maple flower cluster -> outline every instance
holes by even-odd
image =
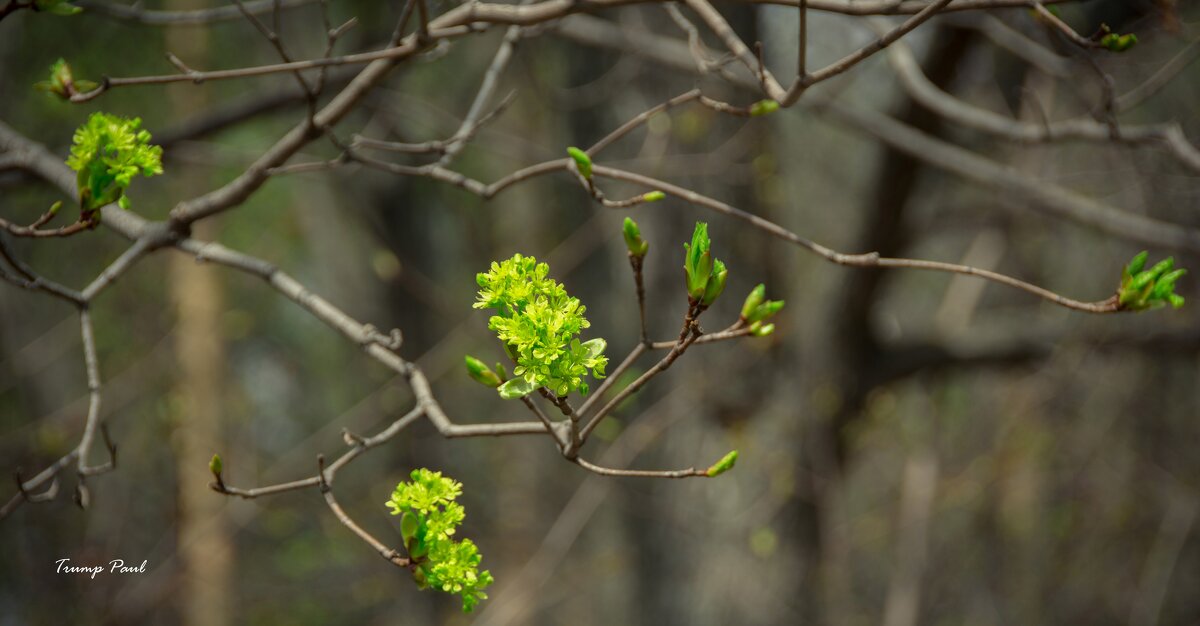
[[[449,593],[460,594],[464,612],[471,612],[479,601],[488,598],[482,590],[495,581],[489,571],[478,571],[482,558],[477,547],[469,538],[456,541],[452,538],[465,516],[465,509],[455,501],[462,492],[461,483],[425,468],[412,470],[411,482],[399,482],[387,504],[392,514],[401,516],[401,531],[409,556],[415,564],[413,575],[420,588],[434,588]]]
[[[575,391],[585,394],[590,390],[584,376],[603,377],[608,360],[604,353],[606,342],[599,338],[581,342],[577,336],[590,325],[584,314],[586,309],[577,298],[569,296],[564,286],[548,277],[549,266],[532,257],[518,254],[505,261],[492,263],[489,271],[476,276],[480,289],[474,309],[490,308],[497,312],[489,319],[489,328],[494,331],[515,363],[513,378],[495,385],[502,397],[509,399],[521,397],[541,387],[545,387],[560,397]]]

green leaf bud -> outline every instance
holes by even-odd
[[[732,450],[719,460],[707,469],[706,474],[710,477],[715,477],[731,469],[735,466],[738,456],[738,450]]]
[[[580,174],[586,179],[591,179],[593,174],[592,169],[592,162],[590,157],[587,153],[580,149],[572,146],[567,148],[568,155],[573,159]]]
[[[765,285],[760,283],[749,293],[744,302],[740,315],[742,320],[748,320],[758,306],[763,302],[765,295]]]
[[[756,117],[766,115],[777,111],[780,107],[779,103],[772,99],[763,99],[751,105],[749,112],[751,117]]]
[[[464,360],[468,373],[473,379],[482,384],[489,387],[499,387],[502,381],[499,376],[495,372],[490,369],[480,360],[474,357],[467,355]]]
[[[631,218],[626,217],[623,224],[623,236],[630,255],[637,257],[644,257],[648,251],[648,243],[640,236],[640,230],[635,222]]]
[[[666,195],[664,192],[657,190],[645,193],[642,197],[642,201],[648,203],[661,201],[661,200],[665,199]]]
[[[223,465],[221,457],[217,454],[214,454],[211,459],[209,465],[210,472],[219,480],[223,470]]]
[[[1141,252],[1122,270],[1122,275],[1118,293],[1118,302],[1122,310],[1140,311],[1160,308],[1168,304],[1176,308],[1182,306],[1183,298],[1174,293],[1175,283],[1188,272],[1183,269],[1174,269],[1174,259],[1170,257],[1159,262],[1148,270],[1142,270],[1147,260],[1147,253]]]
[[[687,291],[690,299],[699,301],[703,296],[712,272],[712,258],[709,250],[711,243],[707,233],[707,223],[697,221],[693,234],[691,244],[685,244],[685,267]]]

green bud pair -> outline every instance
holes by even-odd
[[[765,300],[765,285],[759,283],[750,293],[745,300],[740,315],[741,320],[745,323],[750,324],[753,333],[756,326],[765,331],[760,336],[766,335],[773,331],[775,325],[762,326],[760,323],[774,316],[784,307],[785,301],[777,301]]]

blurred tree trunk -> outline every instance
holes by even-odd
[[[813,494],[811,502],[797,498],[795,516],[801,558],[815,564],[820,583],[815,587],[806,579],[798,592],[810,600],[804,604],[808,621],[831,624],[845,623],[858,604],[853,598],[850,562],[842,518],[843,477],[853,464],[849,426],[859,417],[871,392],[887,383],[887,365],[897,357],[881,346],[870,317],[885,278],[880,270],[866,269],[849,274],[836,306],[839,311],[831,337],[830,362],[825,366],[833,373],[841,396],[840,407],[806,439],[805,468],[798,476],[803,492]],[[893,148],[884,150],[868,202],[855,250],[875,251],[884,256],[900,256],[911,240],[903,219],[904,211],[915,191],[923,169],[922,162]],[[932,31],[931,43],[923,63],[927,77],[945,91],[953,93],[952,83],[959,65],[971,47],[972,35],[963,29],[941,26]],[[943,120],[905,96],[894,110],[893,117],[911,127],[936,137],[943,133]]]
[[[177,466],[178,492],[178,551],[182,564],[179,592],[181,623],[190,626],[218,626],[230,623],[231,601],[232,548],[223,500],[205,487],[210,478],[207,467],[212,454],[220,448],[221,422],[223,413],[225,352],[220,325],[223,295],[216,268],[205,266],[184,255],[174,255],[168,270],[169,288],[177,319],[176,336],[177,379],[175,392],[181,407],[173,438]],[[206,67],[207,30],[180,27],[167,31],[166,48],[197,67]],[[185,119],[205,108],[205,92],[190,83],[177,83],[168,90],[169,103],[176,119]],[[208,181],[201,168],[192,165],[176,174],[176,196],[192,196],[205,192]],[[203,3],[196,0],[171,0],[166,8],[174,10],[202,9]],[[194,235],[209,240],[215,234],[211,220],[194,226]]]

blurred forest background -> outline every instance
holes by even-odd
[[[740,222],[674,199],[621,211],[601,207],[567,174],[533,178],[486,201],[445,183],[353,166],[281,177],[195,233],[271,261],[360,320],[405,333],[401,354],[424,369],[448,414],[463,423],[528,419],[521,408],[467,378],[462,355],[502,358],[484,312],[472,309],[477,271],[516,252],[537,256],[588,307],[589,337],[605,337],[615,360],[637,343],[637,309],[619,223],[632,214],[652,246],[646,264],[650,327],[655,339],[674,339],[685,306],[680,248],[697,220],[709,221],[716,254],[731,267],[727,294],[704,318],[711,331],[735,318],[743,296],[759,281],[788,302],[771,337],[697,346],[605,423],[585,454],[622,468],[704,467],[733,447],[742,453],[736,469],[714,480],[606,479],[568,463],[542,437],[443,439],[424,419],[342,472],[338,500],[360,523],[385,541],[399,542],[399,528],[382,503],[414,466],[440,470],[464,483],[465,526],[497,581],[476,613],[464,616],[455,597],[423,591],[338,524],[314,489],[245,502],[211,492],[208,457],[221,452],[228,482],[248,488],[313,475],[317,453],[341,454],[343,429],[371,434],[409,408],[413,397],[402,379],[257,279],[165,250],[135,268],[91,306],[105,394],[102,415],[120,449],[118,471],[90,480],[91,508],[72,505],[70,471],[55,502],[24,506],[0,523],[0,624],[751,624],[1200,625],[1200,294],[1191,275],[1180,283],[1184,309],[1100,316],[1066,310],[1017,290],[949,274],[840,268]],[[1155,247],[1033,209],[1025,199],[962,178],[879,141],[853,110],[882,115],[1006,165],[1028,179],[1068,188],[1128,212],[1200,228],[1200,177],[1156,147],[1095,143],[1014,144],[943,120],[911,100],[882,53],[774,115],[736,119],[692,104],[661,115],[605,152],[599,162],[668,180],[749,211],[839,250],[961,262],[1007,273],[1081,300],[1102,300],[1114,292],[1122,264],[1144,247],[1189,269],[1200,265],[1196,251]],[[68,104],[31,89],[61,56],[84,78],[170,73],[167,50],[199,69],[276,63],[275,52],[244,19],[197,27],[150,27],[89,10],[71,18],[21,11],[0,22],[0,120],[65,158],[73,129],[95,110],[140,117],[164,148],[165,175],[134,184],[134,211],[161,220],[175,203],[229,181],[306,114],[292,75],[116,89],[87,104]],[[689,57],[673,67],[642,55],[652,41],[688,37],[662,6],[647,3],[565,19],[521,40],[496,92],[515,99],[463,152],[454,167],[485,182],[595,141],[639,112],[697,85],[725,101],[747,104],[763,96],[696,73]],[[931,81],[964,101],[1027,121],[1086,114],[1102,92],[1088,61],[1046,30],[1024,7],[938,17],[905,38]],[[0,470],[36,473],[76,445],[88,402],[76,312],[62,302],[0,283]],[[457,130],[505,33],[500,26],[403,63],[337,130],[406,142],[446,138]],[[1062,17],[1087,36],[1102,22],[1141,39],[1130,52],[1091,55],[1123,93],[1200,39],[1200,5],[1194,2],[1095,0],[1062,5]],[[54,280],[82,286],[123,251],[124,243],[104,227],[66,240],[11,240],[18,256]],[[746,42],[763,41],[767,62],[787,77],[795,64],[796,9],[725,1],[716,5]],[[1179,121],[1188,137],[1200,137],[1200,63],[1191,63],[1159,92],[1121,116],[1122,122]],[[369,50],[389,38],[401,3],[329,1],[333,23],[359,17],[337,51]],[[862,18],[811,11],[809,57],[817,65],[837,59],[873,36]],[[0,216],[27,223],[62,196],[31,176],[0,171]],[[295,58],[319,58],[325,42],[318,4],[283,11],[280,30]],[[145,575],[66,576],[53,571],[61,557],[80,563],[149,560]],[[996,42],[997,33],[1020,33],[1052,52],[1055,79]],[[214,112],[276,95],[282,104],[218,129],[195,127]],[[595,20],[630,34],[628,40],[587,41]],[[291,162],[333,158],[337,149],[317,140]],[[220,4],[178,0],[144,5],[176,10]],[[606,182],[614,199],[645,190]],[[453,5],[431,0],[434,16]]]

